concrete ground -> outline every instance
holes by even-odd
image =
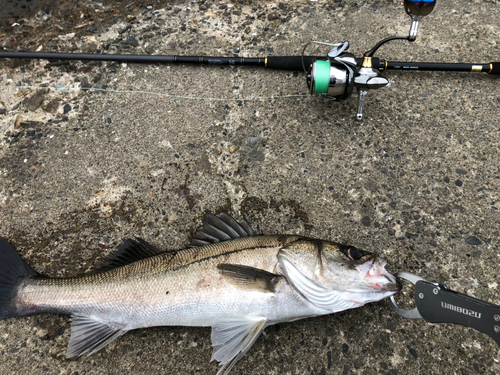
[[[391,272],[407,270],[432,281],[441,281],[452,289],[500,305],[498,278],[500,222],[500,92],[498,78],[478,73],[386,72],[391,86],[369,94],[363,123],[355,120],[356,100],[333,104],[320,97],[308,97],[304,74],[248,67],[170,66],[85,62],[9,61],[0,61],[0,232],[36,271],[51,276],[72,276],[93,270],[125,237],[140,236],[161,249],[183,248],[207,211],[225,210],[260,227],[264,233],[294,233],[351,244],[383,255]],[[351,41],[351,51],[358,56],[386,36],[407,34],[410,22],[399,1],[222,1],[165,2],[147,1],[70,2],[12,0],[1,11],[0,43],[5,50],[67,52],[237,56],[298,55],[307,41]],[[465,327],[406,320],[395,314],[386,300],[356,310],[269,327],[231,373],[238,374],[500,374],[498,345],[486,335]],[[91,357],[64,359],[70,332],[69,317],[46,314],[0,321],[0,373],[5,374],[126,374],[157,373],[216,374],[218,366],[211,362],[210,329],[166,327],[132,331]],[[493,1],[439,1],[434,12],[422,22],[419,39],[412,44],[397,41],[381,48],[377,55],[388,60],[483,63],[500,60],[499,5]],[[309,54],[326,54],[326,50],[311,48]],[[408,299],[412,289],[403,290]]]

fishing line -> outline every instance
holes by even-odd
[[[60,87],[62,88],[35,86],[8,86],[2,85],[0,88],[28,89],[37,90],[69,91],[103,92],[112,93],[137,94],[154,95],[167,98],[176,99],[196,100],[217,101],[251,101],[262,100],[307,97],[307,94],[282,95],[272,96],[253,97],[243,98],[213,98],[209,97],[187,96],[162,93],[152,91],[132,90],[116,90],[100,88],[94,88],[84,89],[77,87]]]

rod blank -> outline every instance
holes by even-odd
[[[0,52],[0,58],[30,59],[63,60],[98,61],[109,61],[150,64],[152,63],[171,64],[179,63],[209,65],[237,65],[258,66],[280,70],[303,71],[302,56],[270,56],[263,58],[223,57],[197,56],[153,55],[135,55],[101,54],[61,53],[29,52]],[[380,60],[376,57],[372,58],[374,67],[379,67],[379,70],[405,70],[438,71],[483,72],[493,74],[500,74],[500,62],[494,62],[483,64],[442,63],[401,62]],[[307,69],[314,60],[325,60],[327,57],[315,56],[304,56],[304,65]],[[356,61],[358,66],[360,66],[362,59],[358,58]]]

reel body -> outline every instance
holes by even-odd
[[[353,91],[354,78],[356,67],[356,63],[354,55],[343,53],[335,58],[326,60],[317,60],[310,65],[307,77],[307,84],[311,94],[322,94],[326,95],[327,99],[335,101],[342,101],[348,99],[351,95]]]
[[[311,43],[326,45],[335,47],[328,52],[327,59],[313,61],[307,72],[307,84],[311,94],[323,94],[328,100],[341,101],[348,99],[356,86],[358,93],[358,103],[357,120],[363,120],[363,105],[369,90],[377,89],[387,86],[389,82],[379,71],[373,68],[372,59],[376,51],[384,44],[393,40],[406,40],[412,42],[417,38],[418,25],[421,18],[431,13],[437,0],[404,0],[405,10],[412,20],[412,24],[409,35],[405,37],[399,36],[390,37],[380,41],[370,50],[364,53],[361,64],[357,64],[355,56],[346,52],[349,47],[349,42],[334,44],[313,41],[307,44],[304,49]]]

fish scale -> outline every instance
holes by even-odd
[[[260,236],[242,238],[227,242],[218,243],[198,248],[190,248],[175,252],[168,252],[103,273],[97,273],[71,278],[38,278],[26,279],[19,289],[16,302],[19,310],[32,313],[53,312],[68,314],[77,313],[98,316],[102,319],[130,330],[138,328],[160,325],[210,326],[216,316],[229,316],[231,311],[240,309],[232,302],[238,293],[237,300],[241,300],[242,292],[220,277],[217,264],[224,263],[245,265],[272,272],[277,262],[276,254],[283,246],[300,238],[296,236]],[[211,287],[201,287],[200,282],[207,278],[211,280]],[[205,306],[201,309],[191,309],[195,304]],[[248,291],[246,299],[251,298],[253,291]]]

